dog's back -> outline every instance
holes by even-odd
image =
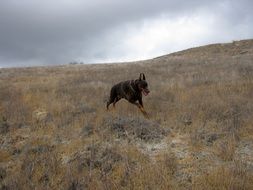
[[[130,92],[133,87],[131,85],[133,84],[130,84],[134,81],[133,80],[129,80],[127,81],[123,81],[117,84],[116,89],[117,89],[117,93],[123,97],[121,98],[125,98],[126,94]]]

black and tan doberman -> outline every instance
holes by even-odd
[[[115,85],[111,88],[110,97],[109,101],[107,103],[107,111],[108,109],[110,104],[113,103],[114,108],[116,103],[117,102],[123,98],[127,100],[129,102],[137,106],[144,115],[146,117],[148,117],[148,115],[146,111],[144,109],[142,99],[142,95],[143,93],[146,97],[149,93],[148,84],[146,81],[146,79],[144,73],[140,73],[139,79],[133,80],[123,81]]]

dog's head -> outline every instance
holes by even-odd
[[[137,81],[137,86],[140,91],[146,96],[147,96],[150,91],[149,91],[148,87],[148,83],[146,81],[144,73],[140,73],[140,76],[138,80]]]

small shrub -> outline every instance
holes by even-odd
[[[157,141],[159,141],[167,135],[168,135],[169,131],[162,128],[160,126],[157,122],[135,117],[121,117],[123,116],[115,118],[111,117],[107,117],[104,121],[104,125],[110,128],[111,131],[117,135],[117,137],[122,138],[122,137],[135,138],[148,142]]]

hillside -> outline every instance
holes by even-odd
[[[67,65],[51,67],[39,67],[0,69],[0,189],[153,189],[253,189],[253,40],[243,40],[225,44],[216,44],[194,48],[144,61],[128,63],[120,63],[95,65]],[[151,119],[146,119],[137,108],[123,100],[117,103],[115,110],[106,111],[106,102],[108,98],[111,86],[117,82],[137,78],[141,72],[145,73],[151,93],[143,98],[144,106]]]

